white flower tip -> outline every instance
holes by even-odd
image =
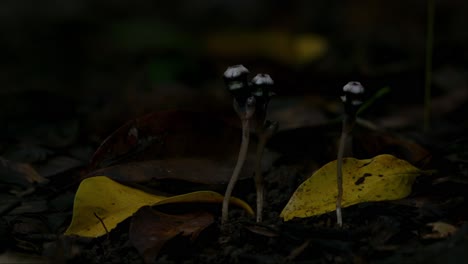
[[[346,92],[348,92],[354,94],[360,94],[364,93],[364,88],[361,84],[360,82],[352,81],[350,82],[349,82],[343,87],[343,91]]]
[[[269,74],[258,74],[252,79],[252,83],[256,85],[273,85],[274,83],[274,82],[270,76]]]
[[[228,79],[235,78],[236,78],[242,75],[243,74],[249,73],[249,70],[245,67],[244,66],[239,64],[240,65],[236,65],[228,67],[224,73],[224,77]]]

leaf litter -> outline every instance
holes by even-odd
[[[191,241],[194,241],[202,231],[210,225],[214,223],[214,217],[211,213],[205,212],[200,212],[172,215],[159,212],[147,206],[141,208],[133,215],[130,226],[129,237],[130,241],[143,257],[146,263],[153,263],[157,255],[166,242],[179,235],[184,236],[189,236]]]
[[[82,174],[81,178],[90,178],[94,176],[105,175],[121,183],[146,183],[151,180],[176,179],[189,182],[208,184],[223,184],[228,179],[231,165],[237,152],[238,128],[230,126],[229,122],[211,120],[204,123],[198,120],[206,118],[205,114],[183,111],[170,111],[159,113],[154,113],[131,122],[125,129],[120,128],[108,138],[96,152],[91,166]],[[282,167],[288,176],[287,180],[266,170],[268,189],[273,190],[267,193],[271,204],[268,208],[268,218],[275,233],[266,235],[254,225],[247,225],[246,229],[251,231],[250,237],[255,241],[269,238],[272,244],[268,247],[277,248],[274,255],[255,254],[262,259],[270,259],[274,256],[294,256],[290,261],[300,260],[306,258],[316,258],[310,252],[350,252],[351,242],[344,239],[347,235],[337,230],[337,237],[328,235],[333,221],[327,214],[318,217],[311,232],[310,226],[311,220],[303,219],[304,226],[291,230],[289,225],[285,225],[275,220],[287,201],[282,199],[291,195],[284,186],[289,184],[295,189],[294,182],[300,183],[300,174],[311,175],[300,166],[279,160],[275,168],[270,161],[264,168],[278,170]],[[401,158],[407,159],[411,164],[424,165],[418,162],[428,155],[428,151],[414,143],[380,131],[369,131],[361,128],[355,139],[355,149],[358,156],[367,156],[390,152]],[[288,135],[279,145],[277,140],[272,142],[271,147],[285,156],[297,153],[294,144],[287,150],[284,146],[292,142],[303,146],[304,151],[295,157],[303,158],[303,153],[328,154],[332,157],[334,151],[333,126],[323,125],[314,128],[314,136],[304,132],[301,137]],[[369,228],[375,228],[372,238],[376,246],[372,252],[398,250],[391,243],[408,230],[400,227],[405,222],[388,215],[392,226],[378,225],[369,214],[363,213],[369,216]],[[167,242],[174,239],[182,228],[177,223],[183,225],[185,220],[176,221],[167,213],[172,231],[163,243],[147,247],[134,246],[149,253],[141,253],[143,258],[153,259],[160,256]],[[115,235],[125,231],[112,227],[113,223],[98,213],[89,215],[101,236],[106,233],[104,226]],[[389,204],[385,206],[378,203],[357,208],[361,212],[366,212],[365,208],[377,208],[401,214],[406,210],[393,211],[389,209],[396,205]],[[322,156],[316,159],[305,160],[309,165],[314,162],[328,160],[327,156]],[[195,130],[193,135],[187,131],[196,124],[202,124],[200,131]],[[369,181],[370,177],[365,177],[353,181],[362,185]],[[56,172],[68,170],[69,166],[75,164],[66,162]],[[349,222],[361,232],[367,228],[353,222]],[[170,198],[174,202],[185,202],[188,197]],[[219,138],[223,131],[232,131],[232,135]],[[423,219],[434,215],[425,213],[414,219]],[[21,214],[35,212],[30,208],[23,208]],[[249,201],[248,189],[240,192]],[[278,241],[287,240],[288,246],[280,246]],[[269,252],[266,246],[257,245],[264,252]],[[352,234],[353,238],[360,239],[362,233]],[[191,138],[183,142],[176,142],[189,135]],[[216,217],[213,211],[200,211],[204,214],[211,214]],[[202,132],[206,127],[210,127],[208,123],[212,124],[209,132]],[[130,223],[134,219],[131,212],[124,218],[131,218]],[[50,178],[54,180],[54,170],[50,170]],[[292,130],[282,130],[282,137]],[[183,212],[174,216],[182,216],[192,214]],[[239,241],[235,234],[230,241]],[[398,208],[408,208],[403,202]],[[191,210],[197,210],[198,206],[190,206]],[[148,237],[139,235],[143,242]],[[353,213],[346,213],[354,220]],[[136,123],[139,130],[132,129]],[[307,141],[316,142],[307,146]],[[218,131],[212,127],[221,126]],[[205,228],[200,224],[200,232]],[[233,254],[226,251],[227,257]],[[125,223],[120,220],[114,223]],[[249,177],[248,172],[243,177]],[[445,207],[439,213],[449,208]],[[68,223],[61,218],[62,223]],[[217,237],[211,237],[215,242]]]

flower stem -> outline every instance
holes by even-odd
[[[264,150],[268,137],[263,133],[259,133],[259,141],[257,147],[255,163],[255,175],[256,197],[256,222],[262,222],[262,216],[264,200],[264,181],[262,173],[262,169],[261,162]]]
[[[346,144],[349,138],[353,126],[355,122],[355,116],[349,116],[348,114],[344,114],[342,131],[339,144],[337,159],[337,195],[336,204],[337,224],[339,227],[343,227],[342,210],[343,186],[343,161],[345,150]]]
[[[248,148],[250,136],[249,125],[249,118],[242,118],[242,136],[241,145],[238,156],[238,159],[224,196],[222,208],[222,224],[224,224],[228,221],[228,217],[229,203],[232,193],[232,192],[239,177],[241,170],[246,159]]]
[[[343,193],[343,189],[342,178],[343,178],[342,173],[343,156],[344,152],[344,147],[346,140],[346,134],[343,130],[342,132],[339,145],[337,161],[337,189],[338,191],[337,196],[336,205],[337,223],[339,227],[342,227],[343,223],[342,218],[342,210],[341,206]]]
[[[344,110],[342,132],[340,140],[339,145],[337,160],[337,198],[336,203],[337,223],[339,227],[343,227],[342,210],[343,188],[343,170],[342,172],[344,154],[348,139],[352,131],[352,129],[356,121],[356,115],[359,111],[359,107],[363,104],[362,97],[364,93],[364,88],[360,82],[352,81],[346,84],[343,88],[344,95],[340,97],[344,105]],[[352,150],[350,146],[348,146],[348,150]],[[350,143],[347,145],[351,145],[351,141]]]

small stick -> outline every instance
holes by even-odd
[[[109,233],[107,228],[105,224],[104,223],[103,219],[102,218],[98,216],[96,212],[93,212],[94,216],[98,219],[105,230],[106,232],[107,238],[109,235]]]
[[[345,111],[344,111],[342,131],[339,144],[337,159],[337,196],[336,205],[337,225],[342,228],[343,224],[342,211],[343,187],[343,173],[342,171],[344,154],[345,150],[346,142],[352,131],[352,129],[356,121],[356,114],[359,107],[362,103],[360,98],[364,92],[364,87],[358,82],[350,82],[343,87],[344,94],[341,98],[342,102],[343,102]]]

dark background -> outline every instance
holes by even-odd
[[[112,120],[112,126],[152,110],[177,107],[202,108],[225,104],[227,95],[221,88],[223,71],[229,65],[243,63],[254,72],[264,71],[274,76],[279,96],[313,94],[332,97],[336,95],[340,87],[349,80],[358,79],[373,91],[389,85],[394,91],[389,98],[419,105],[423,100],[427,1],[243,1],[90,1],[80,0],[58,1],[20,1],[6,0],[0,2],[0,91],[1,117],[9,119],[36,115],[42,118],[76,115],[98,122]],[[436,1],[434,52],[434,72],[453,67],[466,77],[468,34],[467,2],[460,0]],[[313,36],[312,44],[321,47],[312,57],[297,55],[295,46],[303,36]],[[434,94],[441,93],[435,84]]]

